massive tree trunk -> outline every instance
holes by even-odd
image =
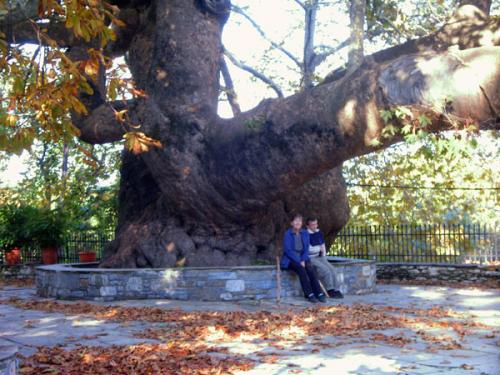
[[[379,112],[403,105],[416,114],[424,114],[433,120],[428,131],[442,131],[461,124],[474,122],[484,128],[498,128],[500,63],[498,21],[490,21],[484,11],[472,5],[462,6],[450,22],[436,33],[418,41],[412,41],[368,57],[355,72],[339,72],[327,78],[324,83],[284,99],[266,100],[254,109],[229,120],[218,118],[217,111],[222,27],[229,10],[229,1],[185,0],[157,0],[153,1],[119,1],[127,26],[109,53],[113,55],[126,51],[126,58],[137,85],[146,92],[146,97],[118,103],[103,103],[94,97],[86,99],[90,114],[85,117],[74,116],[83,140],[93,143],[102,143],[120,139],[125,131],[139,131],[163,144],[141,152],[123,151],[118,227],[115,240],[106,250],[102,267],[164,267],[176,265],[248,265],[257,260],[271,260],[279,251],[280,241],[293,212],[317,216],[324,231],[331,237],[346,224],[349,214],[345,185],[341,173],[343,161],[390,145],[401,140],[400,134],[388,139],[379,138],[384,125]],[[113,109],[128,109],[127,124],[118,123]],[[140,124],[140,129],[128,125]]]
[[[149,97],[134,114],[148,136],[161,140],[164,147],[135,155],[125,150],[121,174],[120,211],[117,238],[109,250],[102,266],[115,267],[162,267],[176,264],[195,265],[245,265],[259,259],[271,259],[279,250],[279,244],[292,212],[318,216],[324,230],[330,235],[339,231],[348,220],[349,210],[341,170],[342,162],[357,155],[374,151],[373,140],[378,138],[384,125],[378,110],[396,105],[406,105],[416,112],[424,112],[433,119],[432,130],[446,130],[450,118],[473,120],[484,126],[496,126],[499,105],[498,80],[499,52],[497,47],[481,47],[479,35],[472,41],[469,34],[448,37],[448,43],[474,48],[447,52],[441,35],[440,53],[433,53],[427,43],[424,54],[398,53],[398,49],[378,63],[367,61],[358,70],[347,77],[305,91],[285,99],[266,100],[255,109],[230,120],[219,119],[216,115],[221,24],[219,18],[208,11],[195,7],[195,1],[157,1],[155,21],[150,20],[149,27],[136,35],[129,48],[129,63],[134,75]],[[383,148],[401,139],[397,136],[378,146]],[[456,22],[474,25],[471,15]],[[488,34],[488,22],[483,19],[483,33]],[[470,75],[467,80],[457,80],[464,75]]]

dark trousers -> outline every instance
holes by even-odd
[[[314,269],[309,261],[305,262],[305,267],[302,267],[301,264],[290,260],[289,269],[297,274],[299,277],[302,289],[306,297],[312,294],[316,296],[322,293],[322,291],[315,272]]]

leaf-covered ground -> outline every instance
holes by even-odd
[[[183,302],[133,301],[114,303],[65,302],[37,298],[30,287],[0,288],[0,326],[10,315],[17,323],[0,331],[0,340],[18,340],[25,345],[22,357],[21,374],[227,374],[244,372],[259,373],[328,373],[329,367],[342,363],[355,371],[337,369],[337,373],[357,373],[370,364],[369,373],[401,372],[411,374],[434,369],[439,373],[495,374],[488,371],[494,364],[492,358],[498,359],[500,326],[499,315],[491,311],[500,301],[500,293],[494,290],[452,289],[440,287],[392,286],[381,285],[378,293],[364,296],[347,296],[345,300],[312,306],[299,299],[286,301],[279,307],[272,302],[263,305],[213,304]],[[484,303],[485,310],[474,308]],[[485,313],[494,320],[483,319]]]

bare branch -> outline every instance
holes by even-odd
[[[364,0],[351,0],[349,11],[350,17],[350,27],[351,31],[348,58],[348,73],[354,71],[361,65],[364,58],[364,50],[363,46],[364,36],[365,10],[366,5]]]
[[[314,67],[313,62],[315,56],[314,51],[314,39],[315,33],[316,17],[318,6],[318,0],[313,0],[305,4],[305,22],[304,45],[304,53],[303,57],[304,63],[303,74],[302,87],[307,88],[312,87],[312,79],[314,71]]]
[[[295,2],[296,3],[302,8],[305,10],[305,6],[303,2],[302,4],[302,1],[298,0],[294,0]]]
[[[225,83],[226,89],[225,91],[232,110],[234,117],[241,113],[241,109],[238,100],[237,95],[234,89],[234,85],[223,54],[221,56],[221,73],[223,77]]]
[[[250,22],[259,34],[275,48],[283,53],[288,57],[300,68],[302,68],[301,62],[290,52],[281,45],[275,42],[267,36],[260,26],[242,9],[238,7],[233,5],[233,11],[241,15]]]
[[[232,54],[224,48],[223,51],[224,55],[228,57],[233,64],[241,69],[246,71],[262,81],[271,87],[276,93],[279,98],[283,98],[284,96],[282,91],[280,87],[271,79],[260,72],[242,62],[235,58],[233,54]]]

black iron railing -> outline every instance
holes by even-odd
[[[58,263],[75,263],[79,262],[78,252],[90,250],[95,251],[97,260],[101,260],[104,246],[114,238],[114,232],[96,232],[82,231],[67,235],[63,243],[58,252]],[[21,251],[21,263],[27,264],[32,263],[41,263],[42,259],[41,253],[41,249],[34,247],[30,248],[23,248]],[[0,264],[5,264],[6,262],[4,253],[0,251]]]
[[[481,224],[439,224],[417,225],[404,224],[392,226],[347,226],[337,236],[329,250],[329,255],[333,255],[353,258],[372,259],[378,262],[418,263],[487,263],[500,261],[500,252],[499,245],[500,235],[493,227]],[[71,234],[65,240],[59,251],[59,263],[71,263],[79,261],[78,251],[91,250],[96,251],[97,259],[101,259],[103,250],[106,244],[114,238],[114,232],[106,232],[102,233],[85,231]],[[21,263],[41,263],[41,250],[35,249],[22,249],[21,258]],[[0,251],[0,264],[5,264],[4,254]]]
[[[379,262],[424,263],[484,263],[500,261],[499,236],[494,228],[483,224],[439,224],[417,225],[404,224],[392,226],[349,226],[344,228],[335,239],[329,251],[329,255],[343,256],[353,258],[373,259]]]

